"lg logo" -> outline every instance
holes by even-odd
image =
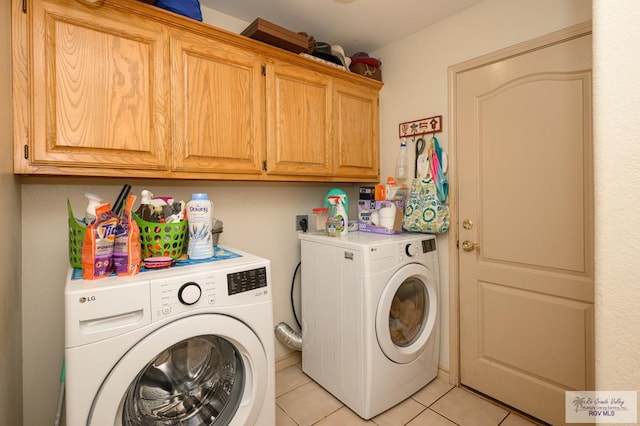
[[[95,296],[83,297],[85,296],[81,297],[80,296],[79,302],[82,303],[94,301],[96,300],[96,298]]]

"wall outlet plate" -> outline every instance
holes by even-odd
[[[309,223],[308,220],[308,215],[296,215],[296,219],[295,226],[296,231],[302,231],[303,229],[301,222],[304,220],[306,221],[307,225],[306,225],[308,230]]]

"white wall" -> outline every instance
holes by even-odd
[[[204,6],[201,6],[202,13],[204,22],[237,34],[241,33],[249,24],[249,22],[233,17]]]
[[[635,0],[594,0],[594,99],[595,176],[596,186],[595,196],[596,318],[596,384],[598,390],[640,390],[640,370],[638,366],[638,354],[640,350],[640,334],[637,329],[640,322],[640,259],[640,230],[638,223],[637,197],[640,191],[640,85],[637,78],[640,73],[640,33],[637,26],[640,21],[640,4]]]
[[[444,131],[436,136],[444,149],[448,149],[448,124],[447,71],[450,66],[499,49],[591,19],[591,2],[583,0],[487,0],[479,4],[398,42],[370,54],[382,60],[382,76],[385,84],[381,96],[381,178],[393,175],[399,146],[398,123],[443,114]],[[448,243],[447,236],[438,236],[441,274],[440,298],[442,331],[440,360],[441,368],[449,369],[449,280]],[[414,145],[412,141],[408,145],[410,154],[414,152]]]
[[[0,144],[2,155],[0,155],[0,198],[2,202],[3,220],[2,237],[0,241],[0,324],[0,425],[22,425],[22,405],[21,322],[20,272],[21,221],[20,216],[20,178],[13,175],[12,156],[7,154],[12,152],[11,54],[11,6],[9,1],[0,2]]]

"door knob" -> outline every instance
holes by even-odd
[[[471,252],[472,251],[476,248],[478,247],[479,249],[479,244],[473,242],[468,240],[466,240],[462,242],[462,249],[467,252]]]

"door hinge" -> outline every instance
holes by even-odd
[[[262,167],[263,171],[267,171],[267,162],[265,159],[262,163]]]
[[[25,13],[27,12],[27,0],[22,0],[22,12]]]
[[[29,157],[29,148],[27,144],[25,144],[24,147],[24,159],[28,159]]]
[[[266,65],[264,64],[262,64],[261,69],[262,75],[265,76],[266,76]]]

